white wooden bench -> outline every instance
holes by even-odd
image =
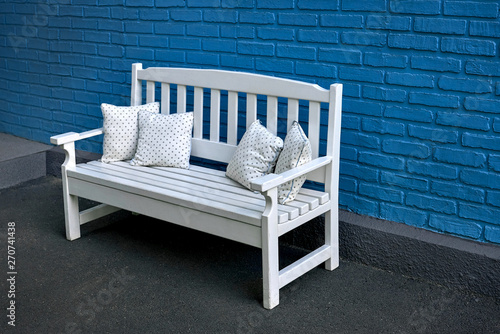
[[[258,113],[265,116],[267,129],[276,134],[279,122],[286,122],[288,129],[293,121],[299,119],[299,109],[306,107],[308,116],[307,129],[313,152],[313,161],[280,175],[270,174],[257,179],[252,184],[253,192],[226,177],[223,171],[192,165],[188,169],[132,166],[126,162],[104,163],[97,161],[76,165],[75,152],[75,141],[103,134],[103,128],[80,133],[71,132],[51,137],[51,143],[62,146],[67,156],[62,166],[62,173],[66,234],[68,241],[80,238],[80,225],[119,210],[124,209],[254,246],[262,249],[263,275],[263,305],[269,310],[279,304],[279,289],[324,262],[327,270],[332,270],[339,265],[338,234],[338,183],[342,85],[333,83],[328,91],[316,85],[297,81],[247,73],[213,70],[170,68],[154,68],[142,69],[142,64],[132,64],[131,105],[142,105],[143,82],[146,82],[146,103],[155,101],[156,82],[161,88],[161,113],[169,113],[173,88],[177,91],[176,112],[181,113],[192,110],[187,102],[193,93],[194,121],[191,156],[225,163],[229,162],[237,146],[238,120],[244,119],[247,126],[257,119],[257,111],[264,95],[266,107]],[[278,258],[278,237],[318,216],[325,214],[325,244],[296,262],[280,270]],[[277,186],[306,173],[309,180],[324,184],[324,191],[302,188],[295,200],[285,205],[277,204]],[[226,140],[221,141],[221,102],[227,94],[227,126]],[[79,213],[78,197],[90,199],[103,204]],[[326,155],[320,157],[320,126],[327,127]],[[204,97],[210,89],[210,119],[203,119]],[[278,101],[285,103],[287,120],[278,119]],[[327,125],[321,115],[321,103],[328,104]],[[204,137],[204,130],[210,129]],[[247,105],[242,107],[242,99]],[[210,124],[204,128],[203,122]]]

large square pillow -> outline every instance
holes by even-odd
[[[250,125],[237,147],[235,152],[227,167],[226,174],[228,177],[250,189],[250,181],[254,179],[273,172],[277,159],[283,147],[283,140],[270,132],[257,120]]]
[[[120,107],[105,103],[101,104],[101,109],[103,116],[103,127],[104,131],[103,148],[103,154],[101,161],[106,163],[116,161],[132,159],[136,151],[138,136],[138,119],[137,115],[140,110],[145,110],[150,112],[159,113],[159,102],[155,102],[144,105],[125,107]]]
[[[297,121],[294,121],[286,136],[284,143],[284,147],[278,159],[275,170],[275,174],[279,174],[302,165],[312,160],[312,151],[310,143],[308,139]],[[304,175],[283,184],[278,187],[278,199],[279,203],[284,204],[293,200],[294,200],[300,189],[306,180],[306,176]]]
[[[141,166],[161,166],[168,167],[189,168],[189,161],[191,149],[191,143],[193,123],[193,112],[166,115],[162,114],[157,114],[146,111],[141,111],[138,113],[139,131],[139,136],[136,154],[129,164]]]

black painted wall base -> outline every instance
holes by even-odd
[[[340,241],[340,255],[342,259],[360,263],[416,278],[432,281],[438,284],[452,288],[472,291],[489,296],[500,297],[500,245],[494,245],[467,240],[457,237],[437,233],[407,225],[356,214],[341,210],[339,227]],[[324,222],[320,219],[316,219],[282,237],[282,242],[297,247],[308,249],[315,249],[324,243]],[[47,152],[47,175],[61,176],[60,167],[65,158],[62,150],[55,148]],[[77,161],[82,162],[98,159],[101,155],[84,152],[77,152]]]

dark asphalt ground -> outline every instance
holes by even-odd
[[[381,333],[500,333],[500,299],[451,290],[432,284],[351,262],[341,261],[340,267],[331,272],[318,267],[281,290],[280,305],[269,312],[261,307],[261,257],[258,249],[141,216],[119,214],[82,226],[82,238],[72,242],[65,240],[61,180],[53,177],[45,177],[0,192],[0,256],[4,278],[0,286],[1,304],[0,333]],[[15,297],[9,299],[7,235],[8,222],[15,222]],[[286,263],[303,254],[301,250],[283,246],[280,252]],[[15,327],[8,325],[9,303],[15,300]],[[82,202],[82,208],[90,203]]]

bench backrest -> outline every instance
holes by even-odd
[[[256,74],[230,71],[163,67],[142,69],[142,64],[138,63],[132,65],[131,105],[139,105],[143,103],[143,82],[146,81],[146,103],[155,102],[156,83],[160,83],[161,113],[166,114],[171,113],[171,85],[176,85],[177,93],[177,114],[192,110],[194,114],[194,124],[191,156],[228,163],[236,148],[238,140],[238,118],[246,119],[245,129],[257,118],[257,110],[263,95],[266,103],[265,110],[259,110],[259,115],[264,114],[268,130],[276,135],[278,128],[278,98],[281,102],[286,98],[286,107],[287,131],[294,120],[299,120],[299,106],[308,105],[307,134],[312,146],[313,158],[318,157],[320,152],[320,129],[322,125],[327,127],[326,146],[326,156],[332,156],[338,163],[339,155],[342,84],[332,84],[329,91],[317,85],[298,81]],[[221,142],[221,95],[227,96],[227,107],[222,110],[227,113],[227,133],[224,133],[227,142]],[[209,119],[204,119],[204,96],[210,93]],[[307,179],[325,183],[325,173],[312,173]],[[321,119],[321,103],[329,103],[327,119]],[[188,108],[187,97],[188,90],[193,92],[193,103]],[[209,124],[209,133],[204,135],[204,122]],[[244,100],[245,108],[238,107]],[[304,124],[300,124],[305,129]]]

